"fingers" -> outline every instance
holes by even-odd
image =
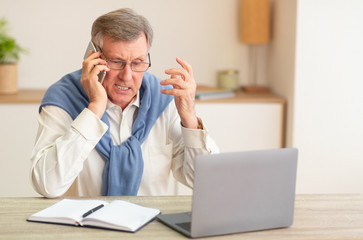
[[[83,68],[88,72],[92,71],[93,68],[98,65],[107,65],[107,62],[104,60],[100,58],[101,54],[100,52],[95,52],[97,53],[90,53],[86,59],[84,60],[83,64]]]
[[[184,90],[182,89],[170,88],[172,89],[165,89],[161,90],[161,93],[168,95],[172,95],[176,97],[180,97],[184,95],[186,95]]]
[[[187,86],[186,82],[182,79],[177,77],[176,75],[172,75],[169,79],[166,79],[160,82],[161,85],[171,85],[175,88],[182,89],[180,88],[185,88]]]
[[[101,53],[100,52],[92,53],[92,51],[90,51],[87,58],[84,60],[82,70],[83,80],[87,80],[86,79],[94,81],[98,80],[98,74],[103,71],[108,72],[110,69],[106,66],[107,62],[104,60],[100,58]]]
[[[100,58],[100,52],[93,53],[89,52],[88,57],[84,60],[82,70],[81,82],[82,86],[86,93],[89,99],[89,104],[88,108],[94,113],[101,118],[105,110],[107,103],[107,95],[106,91],[99,80],[99,74],[103,71],[108,72],[110,69],[106,66],[107,62]]]
[[[179,58],[176,58],[176,61],[180,64],[182,68],[176,68],[168,69],[164,72],[169,75],[176,75],[180,76],[183,80],[189,82],[187,81],[193,80],[193,73],[191,65],[189,64],[185,61]]]
[[[193,73],[191,65],[185,61],[179,58],[176,58],[176,60],[183,68],[184,69],[192,76],[193,76]]]
[[[189,81],[190,77],[190,75],[185,69],[171,68],[173,69],[169,69],[165,71],[166,74],[176,76],[173,78],[177,78],[178,76],[185,81]]]
[[[176,58],[176,61],[180,64],[181,68],[173,68],[165,70],[166,74],[170,75],[170,79],[166,79],[160,82],[161,85],[170,85],[174,88],[168,89],[162,90],[162,93],[166,94],[173,95],[176,97],[188,96],[192,96],[194,97],[196,86],[191,65],[185,61],[179,58]]]

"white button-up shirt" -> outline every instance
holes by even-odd
[[[87,196],[98,196],[102,194],[102,180],[105,161],[95,148],[96,145],[108,128],[108,126],[89,110],[85,108],[74,121],[68,113],[58,107],[49,105],[42,108],[38,121],[39,125],[36,141],[31,158],[31,177],[34,188],[38,193],[46,197],[56,197],[64,195]],[[194,157],[198,154],[208,154],[220,152],[215,143],[210,137],[206,129],[200,130],[183,128],[180,123],[180,119],[176,109],[174,101],[172,101],[155,123],[145,141],[141,146],[144,163],[144,169],[138,195],[162,195],[167,193],[169,178],[171,171],[176,179],[189,187],[193,187],[194,169]],[[115,145],[120,145],[131,135],[133,122],[136,117],[139,106],[139,97],[124,110],[109,101],[106,111],[110,125],[110,135]]]

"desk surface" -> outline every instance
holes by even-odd
[[[293,226],[289,228],[270,230],[255,232],[235,234],[215,237],[217,239],[363,239],[363,198],[359,195],[297,195],[295,206],[295,216]],[[90,228],[28,222],[26,220],[30,215],[55,203],[61,199],[27,198],[0,198],[0,239],[64,239],[68,240],[75,239],[79,240],[84,239],[165,239],[169,240],[176,239],[187,239],[187,238],[165,226],[156,220],[147,225],[136,233],[126,233],[122,232]],[[141,205],[160,209],[164,213],[168,213],[190,211],[191,207],[191,197],[187,196],[170,196],[166,197],[103,197],[97,198],[108,201],[119,199],[130,201]]]

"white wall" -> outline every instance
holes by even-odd
[[[20,44],[29,50],[29,54],[22,56],[19,66],[19,88],[45,88],[65,74],[81,67],[82,59],[90,37],[91,24],[98,16],[115,9],[126,7],[132,8],[149,19],[154,29],[155,34],[154,43],[151,50],[152,68],[148,70],[161,78],[165,78],[164,69],[178,66],[175,60],[176,56],[183,58],[192,64],[197,82],[201,84],[216,85],[216,71],[230,68],[239,70],[241,84],[247,81],[247,47],[239,41],[239,0],[182,0],[125,0],[121,1],[117,0],[98,1],[94,0],[30,0],[0,0],[0,17],[4,16],[8,19],[11,29],[11,34],[17,38]]]
[[[302,192],[363,192],[363,96],[362,92],[363,86],[362,58],[363,54],[363,30],[362,26],[363,18],[363,1],[359,0],[305,0],[298,2],[296,57],[295,91],[293,144],[300,148],[299,181],[298,190]]]
[[[273,36],[269,53],[269,81],[273,89],[287,99],[288,106],[287,119],[287,145],[299,148],[299,161],[297,187],[297,193],[330,193],[363,192],[363,96],[362,92],[363,86],[362,60],[363,52],[363,29],[360,25],[363,21],[363,1],[359,0],[275,0],[273,6]]]

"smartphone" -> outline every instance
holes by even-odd
[[[92,41],[90,41],[87,48],[85,53],[84,58],[85,59],[87,58],[90,50],[92,50],[92,52],[97,52],[97,50],[95,46]],[[98,76],[98,80],[101,84],[102,83],[106,75],[106,72],[105,71],[101,71]]]

